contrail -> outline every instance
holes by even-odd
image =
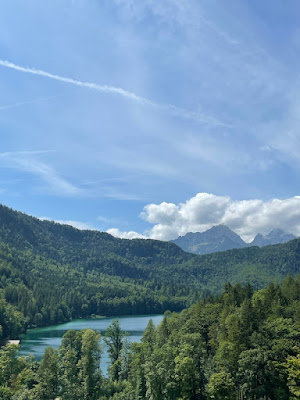
[[[46,97],[35,99],[22,102],[19,102],[11,104],[0,106],[0,111],[10,109],[12,108],[16,108],[24,105],[36,103],[49,100],[53,98],[57,98],[59,96],[48,96],[50,97]]]
[[[146,98],[139,96],[134,93],[118,87],[104,85],[100,85],[96,83],[83,81],[50,73],[46,71],[34,68],[17,65],[9,61],[0,59],[0,66],[2,66],[14,70],[44,77],[65,83],[94,90],[105,93],[117,95],[128,99],[142,105],[147,105],[151,107],[168,113],[174,116],[203,123],[208,125],[219,126],[224,126],[228,127],[229,125],[219,121],[213,117],[212,117],[200,112],[195,112],[178,107],[171,104],[162,104],[154,102]]]
[[[49,72],[34,68],[20,66],[8,61],[0,59],[0,65],[5,67],[26,73],[28,73],[45,77],[66,83],[72,84],[77,86],[84,87],[96,90],[107,93],[112,93],[120,95],[142,103],[146,101],[147,103],[147,99],[143,99],[143,98],[136,95],[121,88],[113,87],[114,86],[101,85],[89,82],[85,82],[71,78],[65,77],[50,73]]]

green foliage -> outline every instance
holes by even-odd
[[[20,347],[13,344],[11,344],[6,346],[0,350],[0,386],[10,386],[14,383],[12,381],[19,372],[19,363],[17,357],[17,355]]]
[[[209,399],[231,400],[235,398],[241,400],[281,400],[296,399],[299,394],[299,361],[300,325],[298,320],[299,306],[299,292],[293,289],[299,285],[299,276],[295,279],[288,277],[281,286],[272,284],[255,294],[249,285],[227,285],[222,296],[200,301],[195,305],[179,314],[167,314],[158,329],[149,328],[145,331],[142,343],[133,347],[132,361],[128,380],[136,399],[204,400]]]
[[[300,239],[282,245],[268,246],[261,249],[255,247],[229,251],[201,256],[186,253],[172,243],[149,240],[133,240],[117,239],[106,233],[94,231],[81,231],[69,226],[47,221],[42,221],[0,205],[0,338],[15,337],[28,327],[40,326],[63,322],[75,318],[96,315],[112,315],[162,313],[166,310],[178,311],[202,298],[221,291],[226,282],[237,283],[251,282],[256,289],[276,279],[280,281],[287,273],[294,275],[300,271]],[[233,301],[235,305],[241,305],[241,289],[238,284],[232,292],[229,284],[226,301]],[[300,283],[296,280],[293,287],[288,286],[290,292],[286,296],[298,296]],[[250,303],[244,307],[252,307]],[[244,327],[251,330],[252,326]]]
[[[255,247],[200,256],[185,253],[174,244],[150,240],[121,240],[104,233],[93,231],[80,231],[74,228],[36,219],[0,206],[0,339],[15,338],[29,327],[60,323],[74,318],[95,315],[114,315],[160,313],[166,310],[179,311],[193,302],[198,303],[180,313],[166,313],[161,325],[157,329],[150,321],[141,343],[130,346],[116,320],[108,330],[106,336],[111,362],[109,378],[101,376],[99,368],[100,355],[99,336],[93,331],[70,331],[64,336],[59,353],[48,348],[40,364],[30,359],[17,357],[17,348],[8,346],[0,350],[0,399],[27,400],[52,399],[60,395],[63,400],[89,399],[156,400],[196,400],[236,398],[240,400],[285,400],[299,398],[300,310],[300,276],[295,277],[300,270],[300,239],[282,245],[268,246],[261,249]],[[281,281],[286,274],[290,274],[281,285],[273,280]],[[212,297],[224,287],[223,294]],[[253,292],[268,283],[265,289]]]
[[[66,400],[214,400],[294,400],[300,398],[300,355],[299,293],[294,290],[300,278],[287,277],[282,286],[271,284],[264,289],[254,293],[248,285],[227,285],[221,296],[203,300],[180,313],[166,313],[160,326],[156,328],[150,319],[141,342],[129,346],[126,335],[120,329],[119,321],[115,320],[107,330],[105,338],[108,345],[111,364],[108,377],[100,374],[100,335],[91,330],[79,331],[69,330],[64,336],[58,352],[50,348],[46,349],[42,361],[38,363],[29,358],[18,358],[18,346],[10,345],[0,350],[0,398],[6,400],[52,400],[57,397]]]
[[[65,400],[80,400],[83,396],[83,391],[81,385],[81,381],[79,377],[79,370],[78,365],[79,357],[74,348],[71,347],[71,345],[65,346],[61,345],[60,351],[61,379],[61,391]]]
[[[7,399],[19,399],[30,400],[34,399],[34,393],[32,390],[37,382],[36,377],[37,364],[31,358],[19,358],[18,356],[19,346],[14,344],[10,344],[0,349],[0,399],[6,400]]]
[[[119,320],[117,319],[112,322],[112,323],[107,329],[104,340],[108,347],[108,351],[111,363],[110,370],[110,375],[112,379],[118,381],[121,373],[121,352],[123,348],[123,340],[125,333],[121,331]]]
[[[173,244],[149,240],[143,241],[125,241],[114,238],[106,233],[89,231],[80,231],[71,227],[37,219],[11,210],[0,205],[0,339],[16,337],[28,327],[41,326],[67,321],[73,318],[86,317],[93,315],[110,315],[161,313],[168,309],[179,311],[199,296],[198,289],[171,282],[161,282],[159,272],[163,265],[172,265],[186,261],[191,257]]]
[[[288,381],[288,385],[291,395],[290,399],[293,400],[300,399],[300,355],[299,353],[296,357],[290,356],[287,360]]]
[[[234,382],[231,375],[227,372],[223,370],[218,371],[220,372],[216,372],[211,375],[207,388],[209,398],[217,400],[229,400],[233,399],[235,395],[235,391]]]
[[[47,347],[45,351],[37,372],[37,377],[38,383],[35,387],[34,390],[36,398],[43,400],[53,399],[57,397],[59,392],[59,375],[58,356],[57,351],[50,347]]]
[[[83,399],[90,400],[96,400],[100,386],[99,388],[100,378],[100,357],[101,353],[100,344],[100,335],[91,330],[85,330],[82,336],[82,348],[81,357],[78,362],[79,374],[80,379],[82,383],[83,391]]]

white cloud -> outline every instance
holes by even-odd
[[[201,232],[210,228],[215,225],[224,224],[236,232],[246,241],[251,241],[257,233],[267,234],[274,229],[280,228],[286,231],[294,234],[300,236],[300,196],[296,196],[286,199],[273,199],[266,201],[257,199],[245,200],[234,200],[227,196],[218,196],[206,193],[200,193],[183,203],[176,204],[163,202],[160,204],[148,204],[141,213],[141,217],[150,223],[154,225],[150,230],[143,235],[153,239],[166,240],[171,240],[190,232]],[[114,236],[131,238],[140,235],[135,232],[120,232],[114,228]]]
[[[112,236],[124,239],[133,239],[135,238],[144,239],[148,238],[146,236],[138,233],[134,231],[123,232],[116,228],[112,228],[107,230],[107,233],[111,234]]]

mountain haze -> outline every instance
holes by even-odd
[[[215,252],[225,251],[230,249],[246,247],[248,245],[237,234],[224,225],[219,225],[214,227],[204,232],[188,233],[184,236],[180,236],[180,237],[172,241],[174,243],[181,247],[185,251],[197,254],[207,254]]]
[[[174,240],[171,241],[179,246],[184,250],[191,253],[204,255],[216,252],[220,252],[232,249],[237,249],[247,247],[256,246],[261,247],[269,245],[284,243],[297,237],[292,234],[287,233],[280,229],[273,230],[267,235],[257,234],[254,240],[250,243],[244,242],[241,237],[225,225],[217,225],[219,226],[214,226],[210,229],[204,232],[189,233]]]
[[[281,229],[275,229],[277,230],[272,230],[269,234],[265,235],[257,234],[253,241],[252,241],[250,245],[253,246],[257,246],[262,247],[267,245],[271,245],[275,244],[284,243],[290,240],[292,240],[296,238],[296,236],[292,234],[287,233]]]

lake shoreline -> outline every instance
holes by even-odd
[[[115,319],[132,318],[139,318],[139,317],[143,318],[152,317],[162,316],[165,314],[154,314],[150,313],[152,314],[139,314],[135,315],[129,314],[125,315],[113,316],[103,316],[91,317],[93,316],[85,317],[79,317],[55,324],[39,326],[40,327],[32,327],[28,328],[25,332],[21,333],[17,339],[21,340],[23,336],[28,334],[29,333],[34,330],[52,328],[50,327],[60,326],[66,324],[72,323],[73,322],[87,320],[85,321],[92,320],[90,321],[105,320],[109,319],[111,320]]]
[[[82,319],[78,319],[68,322],[45,327],[35,328],[29,329],[26,333],[21,335],[20,356],[24,356],[33,355],[36,360],[40,360],[44,353],[45,347],[52,347],[55,349],[59,349],[63,335],[69,330],[76,330],[91,329],[101,333],[101,345],[102,349],[101,366],[102,371],[106,371],[109,364],[109,359],[106,346],[103,340],[106,331],[113,321],[117,319],[119,320],[121,329],[124,332],[128,332],[128,338],[131,343],[140,341],[151,318],[156,327],[163,319],[164,314],[149,314],[151,315],[119,316],[108,317],[97,319],[90,318]]]

